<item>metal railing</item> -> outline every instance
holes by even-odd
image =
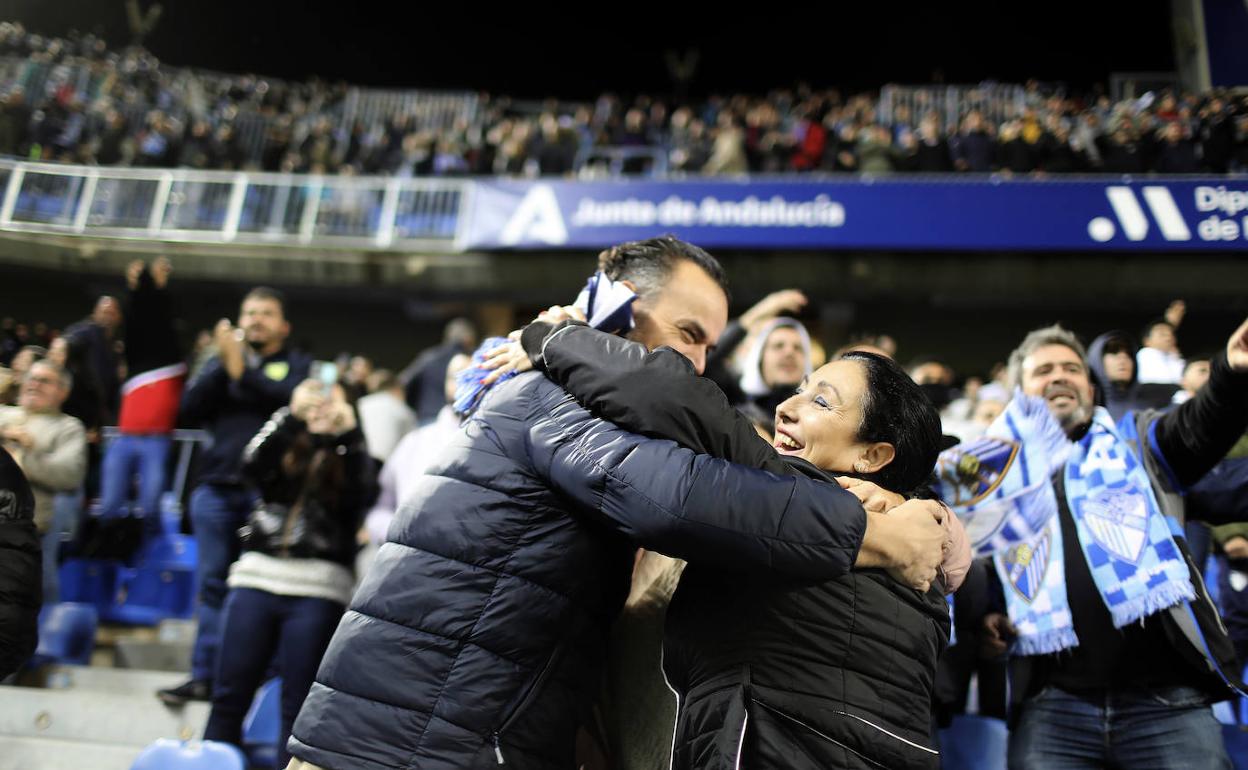
[[[578,153],[574,162],[574,170],[579,178],[586,179],[629,176],[659,178],[666,176],[668,169],[668,150],[662,147],[596,146]]]
[[[142,124],[150,111],[157,110],[183,123],[193,119],[206,119],[215,124],[215,109],[204,94],[228,93],[234,83],[251,77],[160,65],[161,99],[149,101],[144,90],[126,82],[127,73],[121,71],[116,61],[73,58],[62,63],[9,55],[0,57],[0,94],[18,85],[27,93],[28,103],[36,104],[60,90],[88,104],[112,93],[109,104],[123,114],[133,129]],[[306,113],[299,115],[292,128],[299,140],[313,123],[325,117],[337,128],[337,140],[341,146],[357,121],[372,127],[402,117],[408,130],[449,131],[458,126],[468,127],[479,121],[480,97],[475,92],[415,90],[390,90],[352,86],[339,99],[331,93],[320,93]],[[245,96],[233,106],[229,120],[234,126],[238,142],[249,162],[260,161],[268,128],[277,119],[260,109],[264,91]],[[259,78],[272,85],[284,84],[277,78]]]
[[[0,160],[0,229],[74,235],[151,239],[197,243],[228,243],[384,249],[400,249],[418,242],[453,241],[456,235],[468,183],[462,180],[389,177],[332,176],[165,169],[126,169]]]
[[[881,120],[890,124],[898,119],[897,109],[904,106],[909,114],[905,121],[914,127],[926,113],[935,113],[946,127],[953,128],[959,125],[961,119],[970,109],[978,110],[986,120],[995,124],[1020,116],[1029,103],[1032,96],[1022,85],[986,82],[979,85],[917,86],[888,85],[881,89],[878,113]]]

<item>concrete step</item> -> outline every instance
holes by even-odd
[[[0,770],[128,770],[141,751],[141,748],[42,738],[0,736]]]
[[[88,666],[52,665],[43,668],[23,678],[22,685],[54,689],[92,690],[119,695],[133,695],[153,697],[157,690],[174,686],[186,681],[187,677],[184,673]]]
[[[166,707],[150,693],[128,694],[72,689],[45,689],[26,687],[0,687],[0,738],[32,738],[84,742],[141,748],[162,737],[186,740],[200,738],[210,710],[209,703],[194,702],[175,709]]]
[[[185,675],[190,669],[192,653],[192,644],[142,640],[131,638],[122,638],[117,640],[113,649],[113,664],[118,668],[139,669],[155,671],[181,672]]]

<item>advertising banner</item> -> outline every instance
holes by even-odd
[[[937,179],[911,178],[828,181],[724,180],[585,182],[565,181],[475,181],[460,232],[461,249],[599,248],[669,232],[706,248],[948,250],[1120,250],[1129,251],[1248,250],[1248,180],[1231,177],[1173,181],[1156,178],[1128,181],[1118,178],[1047,181],[944,177]]]

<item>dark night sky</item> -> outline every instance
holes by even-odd
[[[726,3],[695,16],[671,17],[672,3],[652,9],[636,4],[582,4],[562,13],[543,3],[514,4],[515,18],[473,2],[460,14],[447,10],[455,4],[350,2],[282,2],[278,0],[167,0],[158,27],[146,43],[166,63],[298,78],[316,75],[365,85],[479,89],[525,97],[589,98],[603,91],[664,93],[671,89],[663,51],[698,48],[702,54],[692,92],[761,91],[798,82],[866,89],[890,82],[926,82],[939,70],[946,82],[1021,81],[1031,77],[1085,88],[1116,71],[1165,71],[1173,68],[1168,1],[1022,3],[907,3],[825,4],[830,10],[817,13],[793,4],[751,4],[753,16],[728,12]],[[100,31],[112,44],[128,39],[123,0],[0,0],[0,18],[18,19],[34,30],[61,35],[73,27]],[[590,15],[620,20],[589,22]]]

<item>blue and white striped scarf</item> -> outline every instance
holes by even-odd
[[[1065,586],[1065,558],[1052,475],[1060,471],[1078,539],[1099,592],[1117,629],[1196,596],[1189,571],[1174,541],[1170,520],[1160,512],[1147,473],[1123,434],[1134,435],[1133,414],[1117,427],[1105,409],[1097,408],[1087,434],[1077,442],[1068,441],[1043,400],[1018,393],[982,438],[943,452],[937,466],[940,495],[963,521],[977,555],[991,555],[1006,592],[1007,612],[1020,633],[1014,652],[1024,655],[1052,653],[1078,645]]]

